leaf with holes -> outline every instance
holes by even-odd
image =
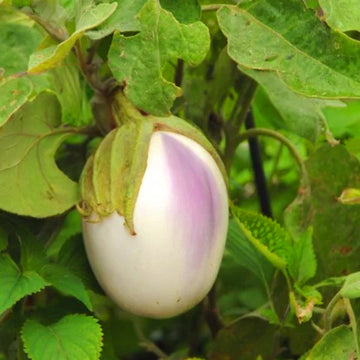
[[[74,359],[79,360],[97,360],[100,356],[102,345],[102,330],[96,319],[92,317],[83,315],[67,315],[55,324],[45,326],[34,320],[27,320],[22,329],[22,338],[25,350],[29,357],[33,360],[47,360],[51,359],[64,360]]]
[[[6,254],[2,254],[0,257],[0,298],[0,314],[1,314],[15,304],[19,300],[25,296],[32,294],[39,291],[45,287],[47,283],[39,274],[34,271],[21,271],[13,260]]]
[[[72,181],[61,172],[56,165],[54,158],[56,150],[64,139],[71,135],[71,129],[59,128],[61,116],[60,106],[55,96],[45,92],[37,96],[34,100],[23,105],[9,120],[6,125],[2,127],[0,134],[0,191],[0,209],[10,212],[35,217],[46,217],[62,213],[71,207],[79,201],[79,194],[77,184]]]
[[[138,15],[142,30],[136,35],[126,37],[118,33],[114,35],[108,57],[110,68],[117,80],[125,85],[125,93],[132,102],[143,110],[152,114],[161,116],[168,115],[174,99],[181,94],[181,90],[170,81],[164,78],[162,72],[164,66],[168,61],[180,58],[189,63],[195,65],[200,63],[206,55],[210,45],[208,28],[202,23],[198,21],[189,25],[180,24],[176,19],[173,14],[161,8],[157,0],[149,0],[142,8]]]

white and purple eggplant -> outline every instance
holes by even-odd
[[[175,116],[163,118],[135,115],[130,116],[121,114],[130,119],[108,134],[96,152],[88,161],[81,179],[81,187],[83,199],[83,232],[86,251],[92,268],[99,283],[110,298],[123,309],[138,315],[153,318],[165,318],[175,316],[192,308],[204,298],[214,283],[218,272],[224,249],[228,222],[228,200],[225,174],[221,161],[213,148],[200,131]]]

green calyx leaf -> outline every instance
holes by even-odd
[[[118,123],[122,125],[109,133],[104,139],[96,151],[88,160],[84,168],[80,181],[82,205],[78,207],[79,212],[89,221],[98,221],[103,217],[107,216],[115,211],[125,219],[125,223],[131,234],[137,233],[132,220],[137,198],[146,168],[149,147],[152,134],[157,131],[167,131],[183,135],[193,140],[201,145],[211,154],[218,165],[226,180],[226,172],[219,156],[214,148],[202,133],[182,119],[172,116],[162,118],[151,116],[144,116],[119,93],[118,100],[124,106],[113,107],[118,110],[116,118]]]

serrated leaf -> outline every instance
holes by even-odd
[[[41,270],[41,274],[44,279],[50,284],[58,290],[66,295],[74,297],[80,301],[91,311],[94,311],[88,294],[83,283],[80,278],[75,275],[69,270],[65,267],[61,265],[57,264],[49,264],[44,266]]]
[[[20,270],[13,260],[6,254],[0,254],[0,295],[0,314],[12,306],[23,297],[39,291],[44,288],[47,284],[45,280],[40,275],[34,271],[27,271],[21,272]]]
[[[340,291],[340,294],[344,297],[351,299],[359,298],[360,296],[360,272],[356,272],[346,276],[345,281]]]
[[[290,253],[290,239],[289,235],[281,226],[271,219],[259,214],[234,207],[232,211],[235,218],[242,230],[248,238],[261,253],[277,268],[284,270],[287,265]]]
[[[23,78],[18,78],[10,79],[0,84],[0,91],[1,95],[0,100],[0,127],[4,125],[13,113],[21,107],[26,101],[30,95],[32,90],[32,85],[30,81],[26,78],[22,77]]]
[[[56,323],[48,326],[45,326],[34,320],[27,320],[22,329],[22,338],[25,350],[29,357],[33,360],[47,360],[51,359],[64,360],[74,359],[79,360],[97,360],[100,356],[102,345],[102,330],[96,319],[92,317],[83,315],[69,315],[64,317]]]
[[[222,31],[228,39],[228,53],[238,64],[251,69],[274,72],[290,89],[305,96],[325,98],[360,98],[360,76],[357,70],[360,63],[360,49],[356,42],[342,34],[333,32],[315,16],[314,12],[305,8],[303,2],[296,0],[260,0],[250,5],[246,1],[243,8],[224,6],[217,13],[219,23]],[[303,34],[315,34],[305,42]],[[297,24],[294,28],[289,29],[288,23]]]
[[[333,329],[329,331],[321,338],[304,358],[304,360],[348,360],[354,358],[356,351],[356,347],[354,341],[354,337],[350,328],[344,325],[342,325]]]
[[[326,100],[310,98],[297,94],[290,90],[278,76],[273,72],[267,72],[252,70],[239,66],[240,70],[258,82],[262,86],[262,90],[269,99],[281,117],[281,123],[274,123],[274,120],[268,116],[269,121],[275,125],[275,127],[292,132],[309,140],[315,142],[320,134],[326,120],[321,110],[326,107],[342,107],[346,106],[343,102],[335,100]],[[261,102],[258,111],[267,111],[262,106]],[[253,106],[256,106],[257,97],[255,97],[255,102]]]
[[[71,130],[55,128],[60,124],[61,115],[59,103],[54,95],[44,92],[39,95],[31,102],[25,104],[12,116],[6,125],[2,127],[0,134],[0,189],[0,208],[9,212],[36,217],[46,217],[61,213],[70,208],[79,201],[79,196],[77,184],[70,180],[57,168],[54,158],[55,152],[63,140],[71,134]]]
[[[293,279],[301,285],[305,283],[310,279],[315,276],[317,267],[317,263],[314,250],[312,241],[313,229],[309,227],[309,229],[296,238],[291,249],[291,254],[289,260],[289,272]]]
[[[319,0],[320,5],[323,13],[323,17],[327,24],[331,27],[335,29],[343,32],[356,30],[359,31],[360,29],[360,13],[359,2],[356,0]]]
[[[105,3],[86,8],[81,12],[81,16],[77,19],[75,32],[71,34],[71,36],[59,44],[48,47],[40,50],[31,55],[29,60],[28,69],[28,74],[36,74],[50,69],[58,65],[58,63],[62,61],[70,51],[77,41],[84,35],[85,31],[97,26],[107,19],[116,9],[117,3]]]
[[[140,108],[149,113],[161,116],[168,115],[175,97],[180,95],[180,89],[163,77],[162,70],[167,61],[174,60],[180,58],[193,65],[199,64],[204,58],[209,48],[209,31],[203,23],[198,22],[188,25],[180,24],[171,13],[162,9],[157,0],[149,0],[142,8],[138,14],[138,18],[141,24],[141,32],[133,36],[126,37],[118,33],[114,35],[109,53],[109,65],[116,79],[125,85],[125,93],[130,100]]]
[[[139,11],[146,1],[147,0],[117,0],[118,5],[116,9],[112,15],[96,29],[85,32],[87,36],[94,40],[97,40],[107,36],[115,31],[123,32],[134,32],[140,30],[140,23],[136,15],[137,15]]]
[[[245,267],[252,272],[255,276],[266,284],[269,284],[274,272],[274,268],[249,240],[241,230],[241,229],[236,221],[232,219],[229,223],[228,233],[224,258],[224,263],[226,264],[229,257],[237,264]]]

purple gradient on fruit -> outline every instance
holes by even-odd
[[[193,151],[171,135],[162,134],[162,138],[167,158],[172,185],[172,200],[171,198],[173,219],[178,232],[182,232],[182,236],[177,237],[187,242],[189,265],[193,265],[197,264],[206,258],[211,249],[212,245],[218,234],[219,223],[217,211],[220,209],[220,197],[221,195],[213,175],[206,162],[202,161]]]

